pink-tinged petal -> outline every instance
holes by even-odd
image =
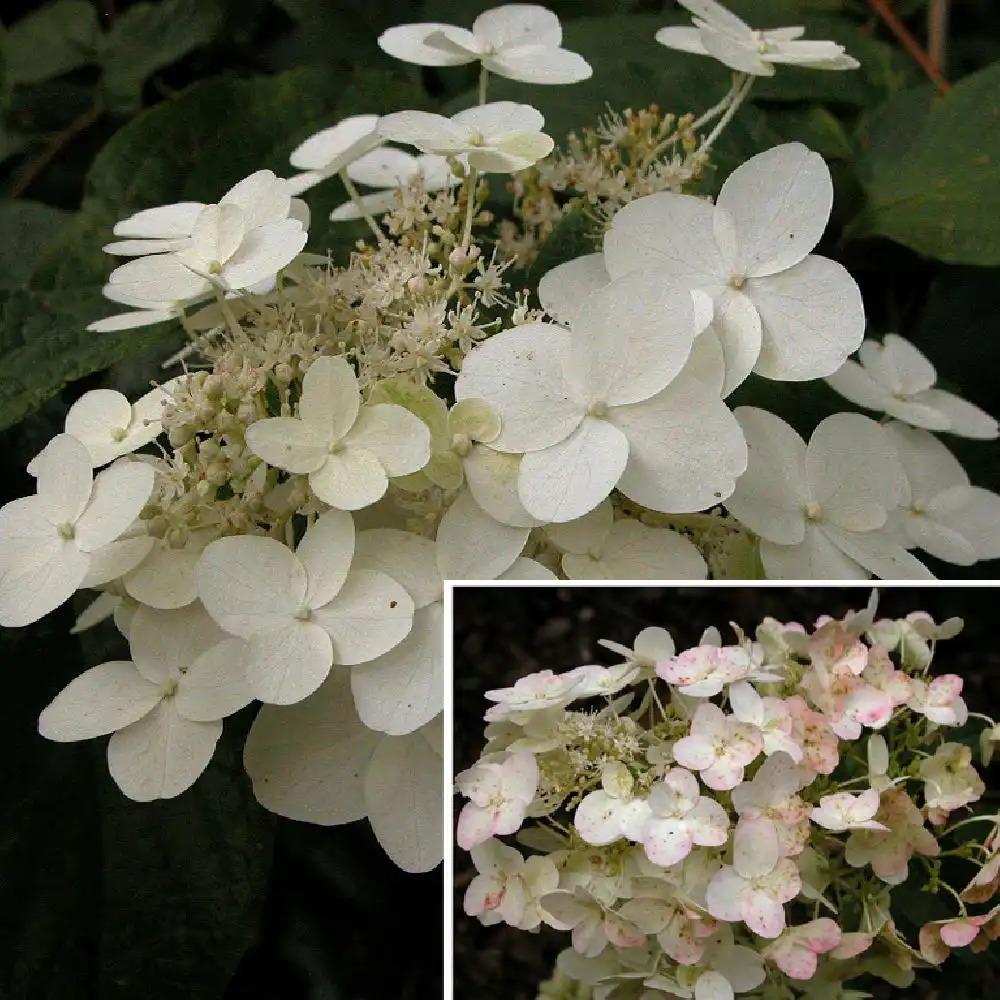
[[[734,869],[745,879],[766,874],[774,869],[780,857],[779,843],[776,829],[772,823],[761,823],[757,824],[741,822],[737,825],[734,835],[733,856]]]
[[[469,850],[493,836],[495,816],[492,810],[480,807],[469,801],[463,808],[460,814],[457,826],[456,841],[463,850]]]
[[[706,889],[706,902],[708,911],[716,918],[732,922],[741,920],[743,899],[747,889],[747,883],[729,866],[723,868],[713,876]]]
[[[724,846],[728,840],[729,818],[724,808],[718,802],[703,796],[696,806],[685,817],[685,822],[692,834],[695,843],[701,846]]]
[[[940,935],[942,940],[946,944],[953,948],[968,946],[978,936],[980,929],[970,921],[956,920],[947,922],[941,927]]]
[[[706,737],[695,735],[690,735],[679,740],[674,744],[673,753],[675,760],[684,767],[699,771],[709,767],[716,761],[715,744]]]
[[[748,927],[763,938],[778,938],[785,926],[785,915],[783,906],[767,893],[760,890],[750,890],[744,898],[741,908],[741,917]]]
[[[656,864],[667,867],[677,864],[690,854],[693,844],[693,836],[687,825],[683,822],[667,819],[661,819],[654,816],[646,822],[643,832],[643,844],[648,858]]]
[[[604,927],[607,938],[614,946],[622,948],[638,948],[645,942],[645,935],[632,924],[622,918],[616,913],[610,911],[606,913]]]

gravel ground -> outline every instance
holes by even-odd
[[[680,649],[696,643],[705,627],[716,624],[726,636],[730,620],[750,631],[765,615],[807,622],[824,613],[837,616],[866,604],[870,587],[716,587],[571,588],[508,588],[474,587],[456,589],[454,607],[455,695],[455,767],[462,770],[476,760],[482,745],[484,690],[511,685],[518,677],[547,667],[559,672],[587,662],[612,662],[595,640],[605,637],[630,646],[640,629],[653,624],[669,628]],[[534,1000],[539,982],[548,977],[565,936],[544,928],[536,935],[501,926],[487,928],[462,914],[461,897],[475,871],[466,853],[455,849],[455,997],[482,1000]],[[995,716],[1000,708],[1000,650],[992,639],[1000,589],[949,587],[880,587],[879,616],[897,617],[917,609],[929,611],[938,621],[957,615],[967,622],[962,634],[942,645],[936,660],[936,671],[960,673],[966,680],[965,696],[971,708]],[[997,996],[996,944],[992,962],[971,967],[950,963],[947,993],[951,1000]],[[909,995],[929,998],[941,994],[941,979],[932,975]],[[997,767],[993,767],[990,788],[997,789]]]

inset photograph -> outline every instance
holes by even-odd
[[[454,878],[454,995],[496,1000],[734,1000],[843,1000],[868,996],[941,996],[943,972],[955,1000],[991,995],[1000,983],[1000,822],[994,753],[1000,740],[1000,655],[992,638],[997,592],[990,588],[842,587],[532,587],[472,585],[453,590],[455,823]]]

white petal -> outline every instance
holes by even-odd
[[[695,335],[694,306],[690,293],[685,287],[666,282],[654,272],[640,269],[618,278],[590,294],[581,306],[573,324],[569,359],[566,375],[582,398],[612,406],[639,402],[659,392],[680,372],[688,358]]]
[[[903,520],[907,548],[916,547],[941,560],[962,566],[972,566],[977,560],[976,547],[963,536],[960,531],[950,528],[923,514],[908,514]]]
[[[190,242],[183,253],[178,254],[178,258],[184,263],[189,257],[196,267],[199,262],[221,263],[229,260],[240,246],[246,231],[246,217],[242,209],[236,204],[207,205],[200,214],[192,231]]]
[[[880,384],[891,392],[897,392],[906,396],[931,388],[937,379],[937,374],[931,362],[911,343],[898,335],[889,333],[885,335],[881,344],[874,341],[866,341],[859,352],[862,364]]]
[[[614,521],[614,509],[610,500],[605,500],[582,517],[566,522],[546,525],[544,530],[549,539],[566,553],[585,555],[591,551],[597,557],[611,532]]]
[[[465,156],[469,165],[485,173],[492,172],[511,173],[526,169],[549,154],[554,149],[555,143],[551,137],[541,132],[510,132],[491,137],[488,145],[481,148],[470,149]]]
[[[552,571],[533,559],[520,557],[497,579],[504,580],[535,581],[553,581],[559,578]]]
[[[943,491],[953,486],[969,486],[970,480],[959,460],[933,434],[893,421],[883,426],[883,432],[887,435],[901,462],[910,487],[912,502],[926,504]]]
[[[221,719],[242,709],[253,700],[253,692],[247,680],[244,662],[246,653],[245,643],[238,639],[228,639],[215,645],[192,662],[178,685],[174,701],[178,714],[193,721],[212,721]]]
[[[817,245],[828,222],[833,202],[833,187],[830,172],[823,158],[799,142],[777,146],[754,156],[736,169],[724,183],[716,204],[731,217],[734,225],[738,250],[735,268],[742,275],[761,277],[778,273],[802,261]]]
[[[417,24],[408,24],[392,27],[379,36],[378,44],[386,53],[400,60],[425,66],[453,66],[475,61],[478,57],[474,51],[464,52],[457,47],[450,49],[425,44],[427,37],[435,32],[452,26],[439,23],[430,22]]]
[[[113,661],[91,668],[69,683],[42,712],[38,724],[40,734],[51,741],[66,742],[88,739],[107,734],[136,722],[154,708],[162,697],[159,687],[143,678],[130,661]]]
[[[868,579],[870,575],[855,561],[844,554],[821,530],[818,526],[810,522],[806,524],[804,538],[800,543],[793,545],[779,545],[763,539],[759,549],[763,565],[769,579]]]
[[[610,280],[602,253],[592,253],[568,261],[546,272],[539,280],[537,294],[543,308],[559,323],[570,326],[584,299],[593,292],[608,284]]]
[[[488,71],[507,78],[527,83],[542,84],[565,84],[579,82],[592,76],[593,70],[589,63],[579,54],[564,49],[535,45],[525,45],[509,49],[483,60],[483,65]]]
[[[951,393],[937,389],[929,389],[914,396],[912,401],[929,407],[946,418],[947,426],[941,429],[960,436],[976,439],[989,440],[995,439],[999,433],[997,420],[975,405]]]
[[[70,634],[78,634],[91,628],[110,617],[117,609],[122,602],[122,598],[111,591],[106,591],[101,593],[79,614],[70,630]]]
[[[451,120],[466,133],[478,133],[484,136],[498,136],[509,133],[530,133],[540,131],[544,126],[544,117],[539,111],[530,105],[507,101],[499,101],[466,109],[455,114]]]
[[[350,178],[357,183],[376,188],[398,188],[419,173],[418,161],[415,156],[403,150],[384,146],[367,153],[349,165],[347,172]]]
[[[427,872],[440,863],[444,850],[443,811],[443,761],[419,731],[405,736],[386,736],[377,746],[369,764],[365,780],[365,800],[370,821],[377,838],[392,860],[407,872]]]
[[[517,492],[517,487],[521,456],[496,451],[487,446],[476,444],[463,461],[464,478],[474,499],[490,516],[501,523],[519,527],[532,527],[542,523],[524,509]]]
[[[558,48],[562,40],[562,30],[558,16],[543,6],[517,3],[503,5],[486,11],[478,15],[472,25],[472,33],[477,39],[490,44],[496,49],[529,44]]]
[[[190,270],[171,254],[143,257],[126,263],[113,270],[108,282],[124,294],[147,301],[161,302],[177,302],[203,296],[213,289],[208,280]]]
[[[246,644],[244,665],[248,682],[254,696],[264,702],[284,705],[299,702],[317,690],[329,674],[333,661],[332,645],[329,635],[318,622],[293,619],[279,629],[254,634]]]
[[[515,452],[542,449],[565,439],[583,419],[584,407],[572,398],[563,374],[570,344],[569,333],[554,325],[541,323],[522,326],[501,332],[475,347],[466,357],[455,384],[455,399],[480,398],[491,404],[501,414],[501,435],[490,444],[497,450]]]
[[[711,27],[737,39],[741,38],[749,40],[754,38],[752,30],[743,20],[715,0],[677,0],[680,4]]]
[[[446,155],[462,152],[467,148],[467,133],[444,116],[420,111],[402,111],[383,116],[380,120],[378,130],[383,138],[415,146],[425,151]]]
[[[640,268],[654,269],[690,288],[704,288],[712,294],[721,289],[731,273],[732,261],[723,258],[715,239],[713,224],[716,209],[707,201],[695,196],[662,192],[632,201],[616,213],[604,241],[605,263],[610,276],[617,277]]]
[[[396,188],[390,190],[380,191],[361,196],[359,200],[364,209],[373,216],[381,215],[391,210],[395,207],[398,197]],[[362,212],[354,201],[350,200],[338,205],[330,214],[330,220],[335,222],[356,220],[363,218]]]
[[[309,474],[309,484],[316,496],[332,506],[345,510],[357,510],[373,504],[384,495],[388,487],[388,478],[382,464],[374,453],[358,448],[346,447],[341,451],[328,455],[323,465]]]
[[[355,533],[353,520],[350,514],[344,511],[330,510],[321,515],[307,530],[295,552],[306,572],[308,580],[308,587],[304,600],[310,607],[318,607],[329,602],[342,587],[351,565],[355,542]]]
[[[805,468],[812,498],[821,505],[823,518],[851,531],[869,531],[885,524],[888,511],[894,508],[899,500],[904,473],[890,441],[881,426],[861,414],[839,413],[827,418],[816,427],[806,451]]]
[[[335,173],[370,149],[381,140],[376,132],[379,119],[377,115],[356,115],[344,119],[332,127],[320,131],[301,143],[290,155],[290,164],[300,170],[313,170]]]
[[[37,480],[37,506],[53,524],[75,522],[87,504],[91,494],[93,476],[90,458],[85,446],[69,434],[59,434],[51,440],[33,460],[33,472]]]
[[[201,211],[206,206],[202,203],[192,202],[182,202],[164,205],[141,211],[117,223],[113,229],[113,233],[118,236],[143,238],[166,239],[189,236]]]
[[[230,290],[246,289],[273,276],[290,263],[304,247],[308,238],[308,233],[297,220],[287,219],[258,227],[247,234],[237,250],[222,270],[219,276]]]
[[[744,294],[733,290],[725,290],[717,300],[715,313],[710,331],[714,331],[722,352],[725,375],[720,395],[726,397],[747,378],[757,363],[762,349],[763,335],[761,320],[754,303]],[[705,339],[703,334],[698,340]]]
[[[345,445],[370,452],[376,456],[390,477],[403,476],[421,470],[430,457],[430,433],[426,424],[417,416],[401,406],[388,403],[365,405],[361,410],[356,421],[344,440]]]
[[[414,612],[413,600],[399,583],[382,573],[370,570],[351,570],[342,589],[331,602],[313,611],[312,619],[324,629],[333,641],[333,658],[335,663],[349,665],[363,663],[387,652],[403,640],[410,631]]]
[[[159,685],[177,676],[180,667],[186,668],[205,652],[228,638],[200,605],[195,604],[189,607],[173,610],[157,610],[142,605],[136,610],[129,631],[129,641],[136,669],[148,681]]]
[[[530,529],[511,526],[497,522],[479,506],[468,491],[462,491],[440,521],[436,537],[438,566],[442,579],[471,579],[492,580],[506,570],[521,553],[527,540]]]
[[[759,76],[774,76],[774,68],[760,56],[752,40],[737,39],[707,27],[701,27],[699,31],[702,43],[710,55],[728,67],[739,72]]]
[[[0,509],[0,627],[18,627],[32,623],[56,608],[69,598],[81,585],[86,576],[90,559],[70,540],[61,538],[41,512],[35,497],[12,501]]]
[[[873,378],[866,369],[854,361],[848,360],[834,373],[826,378],[826,382],[837,392],[845,398],[859,406],[882,412],[886,411],[887,404],[891,404],[892,396],[890,392]],[[940,424],[947,423],[941,418]]]
[[[989,559],[1000,558],[1000,496],[983,488],[956,486],[939,495],[928,506],[928,515],[960,535],[973,546],[977,559]]]
[[[313,472],[322,467],[328,457],[332,437],[302,420],[291,417],[276,417],[257,421],[249,426],[246,433],[246,442],[251,451],[270,465],[295,473]]]
[[[584,568],[581,564],[586,557],[563,556],[563,565],[566,575],[573,579],[594,578],[619,579],[704,579],[707,575],[707,565],[697,549],[689,540],[669,529],[651,527],[631,519],[616,521],[595,565],[600,571],[600,576],[584,576],[581,572],[570,572]]]
[[[630,455],[628,439],[621,429],[610,421],[585,417],[576,430],[566,439],[546,449],[526,454],[521,462],[517,492],[526,510],[534,516],[546,522],[562,522],[580,518],[606,498],[622,476]],[[616,414],[629,408],[620,407],[613,410]]]
[[[728,979],[720,972],[709,970],[702,973],[695,983],[694,1000],[734,1000],[734,990]]]
[[[155,478],[153,468],[144,462],[134,461],[120,461],[98,474],[94,481],[90,501],[75,525],[77,545],[85,552],[93,551],[115,540],[135,521],[151,494]]]
[[[763,346],[755,371],[766,378],[800,381],[827,376],[838,370],[849,355],[857,349],[863,339],[865,320],[861,294],[851,275],[839,263],[811,254],[794,267],[773,276],[748,280],[744,290],[758,310],[763,328]]]
[[[690,26],[668,26],[658,30],[655,35],[656,41],[669,48],[694,54],[705,55],[709,54],[702,41],[698,29]]]
[[[307,700],[290,707],[263,706],[256,718],[245,745],[244,763],[258,801],[266,808],[282,816],[323,825],[335,825],[354,821],[365,816],[364,777],[370,758],[381,737],[363,725],[357,716],[351,695],[348,671],[333,671],[323,686]]]
[[[356,375],[348,360],[342,356],[324,357],[315,359],[304,376],[302,393],[299,403],[299,417],[307,425],[330,441],[338,441],[346,435],[357,419],[361,401],[360,391]]]
[[[394,735],[402,735],[418,729],[437,715],[444,707],[443,605],[436,602],[417,611],[414,616],[412,630],[402,642],[385,654],[351,669],[351,688],[360,718],[370,728]]]
[[[709,326],[695,338],[689,358],[681,373],[702,382],[722,399],[727,377],[725,355],[718,334],[713,326]]]
[[[282,628],[303,604],[307,588],[306,572],[301,563],[290,550],[275,539],[252,536],[232,536],[213,541],[202,553],[197,569],[198,593],[207,611],[222,628],[236,636],[247,638],[259,632]]]
[[[121,453],[119,449],[120,442],[114,436],[115,432],[126,432],[132,421],[132,406],[123,394],[109,389],[98,389],[87,392],[74,403],[66,414],[65,431],[85,445],[95,467],[106,464]]]
[[[237,206],[244,212],[246,229],[261,227],[287,219],[291,211],[291,199],[286,180],[277,177],[271,170],[258,170],[235,184],[220,200],[220,204]]]
[[[122,313],[89,323],[85,329],[94,332],[112,332],[127,329],[134,329],[170,320],[176,318],[172,309],[151,310],[153,309]]]
[[[177,550],[164,543],[154,545],[145,559],[124,577],[123,582],[127,593],[138,602],[159,609],[176,609],[191,603],[197,598],[198,592],[195,571],[201,552],[192,548]]]
[[[630,448],[628,464],[617,487],[630,498],[655,510],[680,513],[705,509],[727,498],[733,491],[736,479],[746,468],[747,452],[742,430],[726,405],[701,383],[684,376],[680,376],[662,392],[648,400],[630,407],[616,407],[611,412],[611,419],[627,436]]]
[[[411,596],[417,609],[442,599],[443,587],[437,568],[435,543],[429,539],[416,535],[411,532],[385,528],[378,528],[360,532],[357,536],[354,568],[374,570],[383,573],[401,584]]]
[[[926,566],[895,542],[892,537],[881,531],[857,532],[848,531],[827,523],[820,528],[841,550],[871,573],[883,579],[934,579],[933,575]]]
[[[103,246],[102,250],[107,253],[118,256],[134,256],[158,253],[174,252],[185,249],[190,246],[191,240],[190,235],[173,239],[139,239],[116,241]]]
[[[739,823],[736,827],[733,839],[733,862],[735,870],[744,878],[751,878],[769,873],[776,865],[780,856],[779,844],[776,830],[773,823],[759,823],[753,824]]]
[[[116,732],[109,741],[107,755],[111,776],[125,795],[136,801],[148,801],[175,797],[191,786],[209,764],[223,727],[221,722],[194,722],[180,717],[169,702],[161,702],[152,712],[126,728]]]

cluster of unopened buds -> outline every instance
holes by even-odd
[[[834,186],[823,158],[796,142],[759,153],[729,175],[715,202],[679,190],[701,167],[757,78],[788,62],[827,71],[857,66],[837,43],[798,41],[798,29],[757,33],[711,0],[685,0],[696,26],[659,33],[664,45],[721,59],[735,74],[729,93],[700,116],[630,116],[624,133],[609,118],[606,131],[646,165],[629,183],[663,185],[602,220],[601,250],[554,266],[530,292],[513,290],[489,225],[487,177],[524,171],[553,151],[541,112],[527,104],[486,99],[491,74],[542,85],[576,83],[592,73],[584,58],[563,48],[558,17],[531,3],[496,7],[466,29],[440,24],[400,25],[379,39],[386,53],[429,67],[480,64],[479,104],[449,117],[416,110],[351,117],[310,137],[291,153],[292,178],[261,169],[234,184],[216,203],[183,202],[142,209],[116,225],[108,253],[129,259],[112,270],[104,293],[131,310],[91,323],[93,335],[178,320],[191,338],[176,358],[185,370],[133,403],[111,388],[87,392],[71,406],[62,432],[29,464],[37,492],[0,508],[0,626],[28,626],[85,589],[99,592],[76,620],[79,631],[113,615],[132,657],[95,666],[70,683],[41,717],[43,734],[64,741],[110,735],[109,770],[130,797],[167,798],[187,790],[210,762],[226,716],[260,701],[244,758],[261,803],[289,817],[333,824],[368,816],[390,855],[406,868],[429,868],[441,860],[442,591],[444,579],[928,577],[912,548],[961,565],[1000,555],[1000,497],[976,486],[933,431],[995,439],[996,420],[940,388],[930,361],[900,336],[867,342],[859,287],[840,264],[813,253],[829,220]],[[884,424],[857,413],[836,413],[818,424],[808,443],[775,414],[726,401],[750,376],[787,382],[824,378],[855,404],[893,418]],[[351,199],[332,213],[335,220],[364,219],[372,236],[343,264],[306,251],[310,211],[299,195],[338,177]],[[670,160],[677,142],[691,161],[678,175]]]
[[[531,931],[543,924],[570,933],[570,946],[559,955],[557,981],[584,984],[605,998],[674,996],[699,1000],[732,1000],[733,996],[833,998],[860,996],[843,985],[867,973],[907,986],[915,968],[941,964],[953,948],[985,949],[1000,933],[1000,816],[969,813],[985,792],[972,747],[987,761],[1000,732],[994,720],[968,712],[959,675],[930,673],[938,642],[961,630],[958,618],[939,624],[920,611],[899,620],[876,619],[874,599],[866,610],[838,620],[822,617],[812,628],[765,618],[752,641],[736,625],[736,642],[726,646],[711,628],[697,646],[678,653],[667,630],[647,627],[630,649],[605,641],[620,662],[524,676],[511,688],[489,691],[485,748],[479,761],[456,777],[457,790],[468,799],[458,818],[457,838],[479,870],[464,895],[466,914]],[[906,881],[941,896],[952,916],[926,922],[908,942],[896,922],[908,915],[889,891]],[[939,866],[944,855],[958,856],[961,884],[947,885]],[[499,839],[514,835],[527,854]]]

